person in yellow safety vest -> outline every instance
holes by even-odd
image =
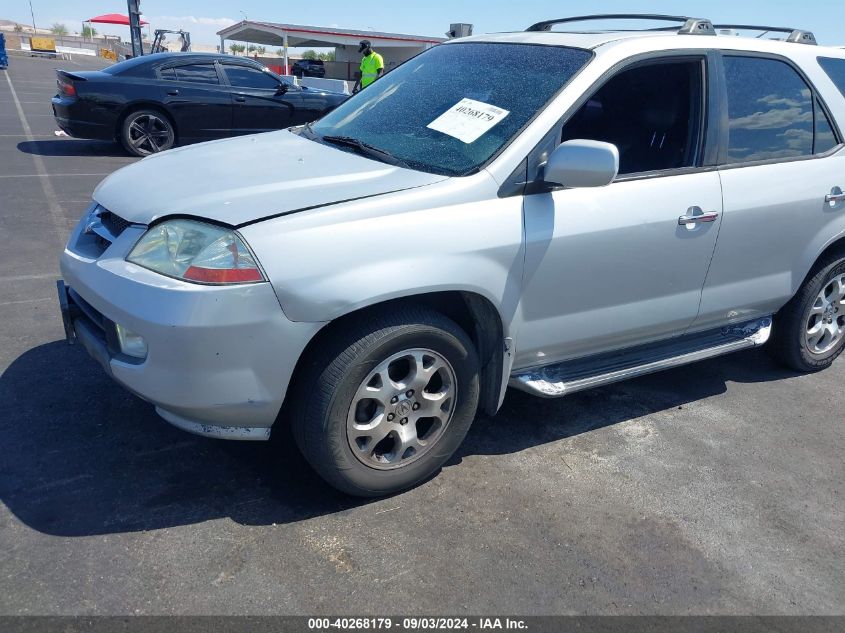
[[[360,66],[361,76],[356,82],[352,92],[355,93],[371,84],[384,73],[384,62],[381,55],[372,50],[372,46],[370,40],[362,40],[359,45],[358,53],[364,53]]]

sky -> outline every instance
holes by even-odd
[[[796,27],[813,31],[820,44],[845,46],[845,0],[767,0],[710,0],[668,1],[592,0],[588,3],[563,2],[559,0],[499,0],[473,1],[437,0],[366,3],[332,0],[285,2],[278,0],[141,0],[141,11],[154,28],[184,29],[191,32],[193,42],[205,44],[219,44],[217,31],[246,17],[253,20],[404,33],[418,35],[443,36],[450,23],[467,22],[474,25],[474,33],[520,30],[539,20],[588,13],[655,13],[680,14],[708,18],[716,22],[746,23]],[[65,24],[71,33],[80,30],[82,21],[103,13],[126,13],[126,0],[31,0],[38,28],[58,22]],[[0,17],[31,25],[29,0],[1,0]],[[95,25],[99,32],[128,38],[128,27]]]

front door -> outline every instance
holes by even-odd
[[[616,181],[604,188],[561,189],[524,196],[526,255],[522,311],[515,368],[535,366],[681,335],[695,320],[707,271],[712,258],[721,219],[722,199],[719,175],[713,168],[703,168],[706,64],[703,58],[671,58],[633,65],[608,79],[563,126],[560,136],[553,140],[590,139],[614,143],[620,151],[620,174]]]

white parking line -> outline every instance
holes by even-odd
[[[42,157],[38,154],[31,154],[41,187],[47,201],[47,205],[52,221],[56,239],[59,246],[63,246],[67,231],[67,224],[64,211],[59,203],[58,198],[51,182]],[[17,112],[26,137],[30,141],[34,141],[35,137],[32,132],[16,93],[9,74],[5,74]]]

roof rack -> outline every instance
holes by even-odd
[[[789,42],[813,45],[818,45],[813,32],[785,27],[777,27],[754,25],[722,24],[714,25],[714,29],[730,29],[743,30],[762,31],[758,38],[769,32],[787,33],[786,41]]]
[[[657,14],[598,14],[556,19],[539,22],[527,28],[526,31],[550,31],[553,25],[587,21],[608,20],[645,20],[671,22],[680,23],[678,34],[716,35],[715,29],[709,20],[689,17]],[[664,27],[659,29],[641,29],[644,30],[671,30]]]

